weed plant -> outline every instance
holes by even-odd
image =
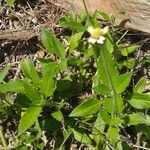
[[[37,58],[40,68],[37,70],[32,62],[27,59],[23,59],[21,63],[21,67],[24,77],[13,81],[5,82],[3,81],[9,70],[9,65],[0,72],[0,85],[1,101],[0,112],[1,120],[11,116],[10,111],[14,111],[18,128],[17,131],[17,141],[13,148],[22,150],[31,149],[52,149],[50,145],[48,135],[54,139],[53,149],[69,149],[67,146],[74,140],[78,142],[77,146],[83,144],[92,150],[126,150],[134,148],[139,148],[146,149],[150,148],[150,127],[149,129],[150,121],[149,111],[150,105],[150,95],[145,89],[147,80],[147,76],[142,76],[136,83],[134,77],[135,77],[134,70],[141,62],[133,57],[133,53],[139,49],[141,45],[131,44],[127,44],[122,42],[123,37],[120,38],[116,33],[117,28],[113,23],[116,16],[109,16],[102,12],[96,11],[91,17],[84,13],[75,16],[67,14],[59,20],[59,24],[68,31],[61,42],[58,38],[45,28],[41,28],[41,40],[45,48],[45,51],[50,57]],[[7,150],[7,143],[4,136],[2,127],[1,126],[0,135],[4,150]],[[12,101],[5,96],[9,93],[16,94],[15,98]],[[101,17],[107,22],[97,20]],[[63,43],[64,39],[67,43]]]

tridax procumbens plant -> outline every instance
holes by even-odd
[[[18,122],[18,142],[14,147],[17,149],[25,149],[29,148],[38,149],[50,148],[57,149],[68,149],[68,144],[74,141],[78,142],[77,147],[82,143],[90,149],[101,150],[126,150],[135,147],[148,147],[150,118],[148,111],[150,107],[150,95],[145,91],[146,81],[146,76],[142,77],[136,84],[133,84],[134,78],[134,69],[138,64],[131,54],[140,47],[137,45],[132,45],[126,46],[121,43],[117,35],[114,31],[116,27],[110,26],[97,20],[99,16],[104,17],[107,21],[111,22],[111,17],[101,12],[96,11],[91,18],[83,13],[79,15],[75,18],[69,14],[60,19],[60,25],[69,30],[63,38],[68,43],[64,45],[53,35],[46,28],[41,29],[41,40],[45,48],[45,50],[51,57],[37,58],[41,68],[37,70],[34,66],[33,63],[26,59],[21,62],[21,68],[25,78],[0,84],[0,91],[2,95],[9,92],[14,92],[18,94],[14,99],[12,104],[8,107],[15,108]],[[136,144],[136,137],[140,132],[142,137],[139,145]],[[51,140],[47,137],[52,137],[54,142],[53,146],[49,144]],[[2,80],[4,79],[2,74]]]

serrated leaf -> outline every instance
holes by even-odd
[[[117,117],[115,117],[111,119],[110,124],[112,126],[116,126],[120,125],[124,122],[121,118]]]
[[[37,119],[41,112],[42,108],[40,107],[29,107],[25,112],[21,118],[19,122],[18,133],[18,135],[21,135],[23,133],[33,125]]]
[[[27,81],[24,81],[23,84],[26,96],[33,102],[38,103],[40,103],[42,99],[41,96],[41,95],[33,85]]]
[[[47,30],[48,29],[42,28],[41,33],[41,40],[46,49],[48,53],[52,53],[55,54],[62,59],[65,59],[65,49],[64,47],[58,39],[53,35],[52,34],[52,33]]]
[[[110,96],[111,94],[110,95],[111,91],[110,88],[104,84],[101,84],[97,85],[95,88],[94,86],[94,91],[98,93],[99,94]]]
[[[123,62],[123,65],[130,69],[133,69],[135,65],[136,60],[134,59],[136,58],[131,58]]]
[[[114,96],[113,98],[108,98],[104,99],[103,106],[103,110],[104,108],[107,112],[112,113],[113,113],[114,106],[112,105],[114,105],[113,102],[114,98],[113,100]],[[124,108],[123,101],[123,100],[120,95],[116,94],[116,100],[117,112],[122,112]]]
[[[138,49],[140,46],[138,45],[134,45],[127,47],[122,50],[121,52],[123,56],[127,56],[131,53]]]
[[[23,93],[24,95],[25,91],[23,84],[23,81],[21,80],[14,80],[16,81],[11,81],[5,84],[0,84],[0,93],[14,92],[19,93]]]
[[[93,99],[89,99],[85,101],[78,106],[73,110],[69,116],[72,117],[82,117],[94,114],[98,111],[101,104],[102,103],[98,100]]]
[[[149,109],[150,107],[150,95],[136,93],[134,94],[133,95],[130,101],[129,102],[134,108],[143,109]]]
[[[67,28],[69,28],[73,30],[78,32],[82,32],[86,31],[86,28],[80,23],[76,21],[72,20],[66,20],[65,18],[61,18],[59,21],[59,24],[64,27]]]
[[[103,119],[101,115],[101,114],[100,110],[97,116],[96,121],[94,123],[94,128],[92,129],[93,131],[93,133],[98,133],[96,134],[100,133],[98,132],[103,133],[105,128],[106,123]]]
[[[138,82],[135,86],[134,89],[135,94],[137,92],[138,93],[142,93],[145,89],[147,80],[146,76],[143,76]]]
[[[110,126],[107,132],[107,138],[114,143],[114,144],[120,140],[119,130],[118,132],[119,129],[117,127],[111,126]]]
[[[49,64],[43,64],[42,75],[42,79],[40,83],[40,89],[43,94],[45,94],[46,98],[47,96],[51,96],[53,93],[55,89],[55,85],[54,76],[56,75],[57,71],[58,68],[57,68],[56,64],[52,63],[47,63]]]
[[[90,139],[85,133],[86,132],[81,131],[78,131],[74,129],[71,129],[74,135],[74,138],[79,142],[87,144],[91,144],[91,140]]]
[[[111,117],[109,113],[103,109],[102,109],[98,112],[100,112],[100,115],[102,119],[105,123],[110,123]]]
[[[38,74],[35,68],[34,69],[34,65],[27,59],[24,59],[21,64],[21,67],[25,76],[30,79],[37,85],[38,85],[40,79]]]
[[[113,111],[113,102],[111,98],[106,98],[105,100],[104,98],[103,106],[104,110],[105,110],[110,113],[114,112]]]
[[[0,71],[0,84],[4,79],[6,75],[7,75],[10,68],[10,66],[6,66],[3,70]]]
[[[71,36],[70,41],[70,50],[74,50],[76,47],[77,49],[77,47],[82,36],[83,32],[78,32],[80,33],[77,33]]]
[[[146,119],[144,113],[143,115],[138,113],[135,113],[128,115],[130,120],[129,125],[134,125],[143,124],[147,124],[148,122]]]
[[[122,74],[116,77],[116,81],[115,88],[117,93],[119,94],[125,91],[125,89],[129,86],[130,80],[131,82],[132,73],[125,73],[127,74]]]

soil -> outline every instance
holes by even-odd
[[[33,0],[35,1],[26,1],[18,4],[11,8],[6,5],[6,2],[1,1],[0,6],[0,60],[0,67],[2,67],[6,64],[11,63],[11,64],[15,64],[20,63],[18,61],[23,57],[29,57],[33,59],[36,52],[40,51],[41,49],[39,36],[41,27],[45,27],[56,34],[58,34],[60,30],[58,26],[56,24],[59,18],[64,14],[65,10],[61,5],[54,1],[44,0],[37,0],[39,1]]]

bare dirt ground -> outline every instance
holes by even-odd
[[[26,1],[18,4],[11,8],[7,6],[5,1],[0,1],[0,67],[2,67],[6,64],[11,63],[15,65],[19,63],[20,57],[29,57],[34,58],[35,53],[39,51],[40,51],[41,47],[40,48],[39,33],[40,27],[45,27],[47,28],[56,34],[58,34],[60,29],[59,28],[56,24],[59,18],[64,14],[65,10],[61,5],[54,1],[42,0],[35,1],[37,0],[33,1]]]

